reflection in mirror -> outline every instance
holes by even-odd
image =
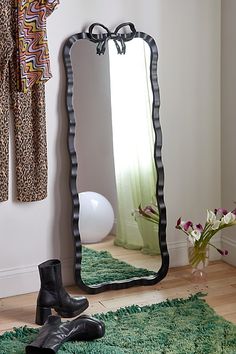
[[[95,242],[93,237],[89,238],[89,233],[84,233],[80,224],[80,233],[83,246],[82,253],[81,278],[85,284],[90,285],[151,275],[156,275],[161,265],[161,261],[158,236],[158,211],[156,199],[156,188],[157,176],[154,158],[154,132],[152,118],[152,110],[153,96],[150,79],[150,46],[141,38],[136,38],[126,43],[126,55],[118,55],[113,41],[109,39],[106,53],[100,56],[96,55],[96,45],[88,40],[82,40],[75,42],[71,50],[71,59],[73,71],[73,101],[76,123],[75,146],[78,161],[77,182],[77,188],[79,193],[90,191],[98,193],[106,198],[112,206],[115,217],[111,230],[99,242]],[[87,222],[90,226],[91,234],[99,230],[92,210],[97,202],[98,210],[100,200],[96,200],[96,193],[87,205],[83,204],[80,197],[80,218],[83,214],[83,207],[87,209]],[[100,212],[100,224],[102,217]]]

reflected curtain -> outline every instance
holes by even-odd
[[[132,213],[134,209],[137,209],[140,203],[143,205],[148,204],[153,200],[156,189],[156,171],[154,163],[154,133],[152,123],[152,92],[150,84],[150,75],[149,71],[150,61],[150,49],[142,39],[135,39],[127,44],[127,51],[125,55],[118,55],[113,41],[109,41],[110,78],[111,92],[112,121],[113,135],[113,143],[115,172],[117,192],[117,206],[118,211],[115,244],[130,249],[141,249],[143,253],[154,254],[159,254],[158,231],[158,226],[140,218],[136,222]]]

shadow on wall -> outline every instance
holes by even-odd
[[[56,144],[56,173],[54,189],[55,212],[53,226],[53,241],[55,244],[59,243],[59,257],[62,263],[63,279],[66,285],[74,283],[73,270],[73,260],[74,256],[73,249],[73,242],[71,222],[72,217],[71,212],[72,211],[69,184],[70,169],[69,156],[67,145],[67,141],[68,121],[65,102],[66,80],[63,59],[63,48],[64,44],[63,42],[60,48],[58,57],[59,67],[59,89],[57,103],[58,125],[58,130]]]

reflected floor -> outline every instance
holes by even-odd
[[[126,249],[122,247],[115,246],[114,243],[115,235],[108,235],[102,242],[94,244],[87,244],[83,246],[98,251],[108,251],[113,257],[125,262],[133,266],[140,268],[144,268],[153,271],[157,272],[161,265],[161,256],[157,255],[153,256],[154,255],[147,255],[138,250],[134,250]]]

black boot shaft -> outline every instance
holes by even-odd
[[[89,316],[82,316],[77,318],[70,322],[62,322],[58,316],[50,316],[47,321],[44,325],[40,330],[38,336],[35,341],[26,347],[26,354],[47,353],[57,353],[62,344],[66,342],[66,341],[75,340],[79,341],[84,340],[92,340],[100,338],[104,336],[105,332],[105,326],[103,322]]]
[[[52,291],[57,291],[57,289],[62,287],[61,264],[60,260],[56,259],[52,259],[45,262],[44,262],[38,266],[40,276],[41,284],[41,289],[44,289]]]
[[[56,304],[61,306],[61,297],[64,289],[62,284],[61,267],[61,263],[58,259],[53,259],[42,263],[38,266],[41,283],[41,285],[37,301],[38,304],[41,304],[42,307],[52,307]]]
[[[56,259],[46,261],[38,266],[40,277],[41,283],[41,287],[38,296],[37,300],[36,321],[37,324],[42,325],[46,320],[51,313],[52,307],[60,316],[69,318],[74,317],[82,313],[89,305],[88,300],[84,297],[73,298],[68,294],[64,288],[62,283],[61,266],[61,262]]]

